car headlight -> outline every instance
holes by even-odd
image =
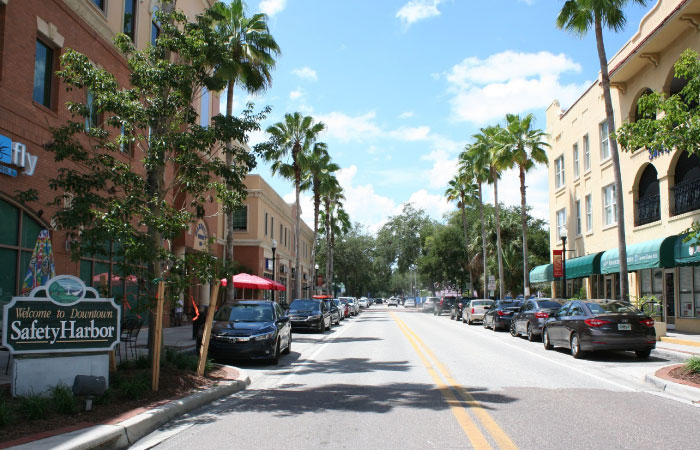
[[[308,321],[318,320],[322,318],[322,315],[313,315],[308,317],[307,320]]]
[[[259,341],[271,339],[274,337],[275,332],[274,331],[263,334],[261,334],[252,336],[252,340],[257,341]]]

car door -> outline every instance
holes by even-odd
[[[562,337],[568,346],[570,339],[573,332],[578,332],[578,328],[585,316],[585,313],[582,305],[578,302],[573,302],[569,310],[568,314],[565,319],[563,328],[564,332]]]
[[[278,329],[278,334],[280,337],[280,341],[285,341],[289,346],[289,342],[291,334],[291,323],[289,319],[284,315],[284,311],[282,309],[278,304],[274,304],[274,308],[275,322]]]
[[[526,332],[525,328],[526,328],[525,324],[527,323],[527,313],[532,307],[532,301],[527,301],[514,316],[513,319],[514,327],[517,333],[522,333]]]
[[[549,335],[550,342],[553,344],[561,345],[563,340],[562,336],[564,335],[563,326],[564,321],[568,313],[568,311],[572,303],[570,302],[564,305],[552,318],[546,322],[546,327],[548,331]]]

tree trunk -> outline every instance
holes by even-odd
[[[524,281],[523,290],[524,298],[527,299],[530,295],[529,272],[528,254],[527,231],[527,221],[526,198],[525,173],[525,167],[520,164],[520,180],[521,202],[522,237],[523,259],[523,283]]]
[[[628,300],[629,292],[625,229],[624,196],[621,175],[618,147],[614,135],[615,128],[613,108],[610,89],[610,81],[603,39],[602,28],[602,23],[600,14],[596,11],[595,16],[595,31],[597,47],[601,71],[602,84],[609,138],[609,142],[613,167],[617,213],[617,228],[620,272],[619,273],[620,278],[621,300]]]
[[[333,222],[333,217],[331,212],[329,222],[330,220],[330,248],[329,252],[330,256],[330,284],[332,291],[333,291],[331,295],[335,296],[334,275],[335,277],[334,268],[334,250],[335,236]]]
[[[472,274],[470,267],[471,267],[468,246],[468,237],[466,217],[465,210],[465,199],[463,193],[461,193],[461,210],[463,229],[464,236],[465,242],[465,254],[469,275],[469,281],[473,284]]]
[[[502,250],[501,234],[500,221],[500,208],[498,200],[497,178],[498,177],[494,176],[494,193],[495,215],[496,221],[497,243],[497,257],[498,261],[499,281],[499,290],[500,298],[503,299],[505,297],[504,292],[504,278],[503,273]]]
[[[311,266],[314,271],[314,274],[312,282],[312,294],[316,287],[317,279],[317,271],[315,271],[316,261],[316,253],[318,233],[318,228],[320,205],[320,196],[318,193],[318,187],[314,186],[314,229],[312,246],[311,253]]]
[[[295,229],[294,243],[295,259],[294,293],[295,297],[293,298],[301,298],[301,283],[300,283],[302,275],[300,269],[299,239],[300,223],[300,195],[301,173],[300,169],[297,167],[296,158],[296,154],[294,164],[296,168],[295,171],[295,196],[296,200]]]
[[[148,189],[154,202],[149,206],[154,217],[161,217],[161,199],[165,196],[162,191],[164,183],[164,173],[165,169],[162,165],[148,172],[147,177]],[[157,316],[154,308],[149,308],[148,347],[149,357],[154,356],[156,337],[155,332],[156,328],[155,324]],[[155,227],[149,227],[148,231],[151,238],[154,249],[160,249],[163,244],[162,233]],[[159,281],[163,278],[163,265],[161,260],[155,260],[149,269],[155,279]],[[147,290],[149,298],[156,298],[158,290],[158,281],[154,282],[148,279]]]
[[[233,218],[233,211],[229,211],[226,216],[226,259],[230,261],[231,267],[233,267],[234,261],[234,241]],[[226,109],[226,113],[227,117],[231,117],[232,113],[233,99],[233,89],[234,85],[233,81],[229,81],[227,90]],[[234,273],[229,274],[229,280],[226,289],[225,297],[227,301],[233,301],[235,297],[235,288],[233,280]],[[232,147],[231,142],[226,142],[226,148],[227,152],[225,158],[227,167],[231,167],[232,161],[231,149]]]
[[[481,232],[482,238],[483,264],[484,276],[483,291],[484,293],[483,298],[488,298],[488,289],[487,291],[488,283],[487,254],[486,237],[486,232],[484,220],[484,216],[482,194],[482,183],[478,183],[479,202],[480,208]]]

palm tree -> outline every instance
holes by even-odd
[[[521,199],[522,243],[523,263],[523,277],[524,297],[528,297],[530,293],[528,258],[527,227],[527,214],[526,193],[525,174],[538,163],[547,163],[547,156],[545,148],[550,145],[542,140],[547,135],[541,130],[532,128],[534,114],[528,114],[521,118],[520,115],[507,114],[505,127],[500,146],[497,150],[496,157],[500,166],[504,168],[518,167],[519,171]]]
[[[299,244],[301,214],[300,201],[300,193],[304,176],[303,168],[299,159],[304,159],[311,150],[319,134],[326,128],[322,122],[315,122],[311,116],[304,116],[298,112],[291,114],[285,114],[285,120],[268,127],[266,131],[272,136],[272,144],[266,151],[265,158],[273,163],[272,168],[273,174],[279,173],[285,178],[293,180],[295,187],[295,204],[296,208],[294,249],[295,253],[295,259],[294,298],[301,298],[300,279],[301,278]],[[291,164],[282,161],[291,155]]]
[[[228,5],[223,2],[217,2],[206,12],[212,19],[217,32],[224,41],[226,50],[222,57],[223,61],[216,67],[216,75],[227,82],[226,96],[226,115],[229,119],[232,115],[234,85],[239,82],[246,91],[251,93],[263,91],[272,83],[271,71],[275,65],[275,59],[280,53],[280,48],[269,32],[266,14],[255,14],[250,17],[245,17],[245,5],[242,0],[232,0]],[[227,211],[226,258],[233,264],[234,259],[233,224],[233,211]],[[234,284],[231,279],[226,288],[226,298],[232,301],[234,294]],[[226,144],[226,162],[229,167],[232,163],[231,150],[232,142]]]
[[[580,36],[586,35],[593,25],[595,32],[598,56],[600,66],[610,149],[613,167],[617,209],[617,219],[618,244],[620,267],[620,285],[622,299],[627,299],[629,294],[627,260],[622,181],[617,142],[614,136],[615,128],[607,59],[603,38],[603,26],[617,32],[622,30],[627,22],[623,10],[630,2],[646,7],[647,0],[566,0],[557,18],[556,24],[561,29],[565,29]]]
[[[331,243],[334,234],[331,229],[335,226],[334,222],[337,209],[342,207],[342,202],[344,198],[341,187],[334,176],[329,181],[327,188],[323,194],[323,200],[324,210],[321,216],[321,219],[324,225],[327,252],[326,263],[326,280],[327,292],[331,295],[336,295],[332,291],[332,269],[333,249]]]
[[[465,210],[467,203],[471,203],[473,195],[475,194],[477,189],[476,185],[467,173],[463,171],[460,171],[453,179],[449,181],[447,190],[445,192],[448,201],[457,201],[458,207],[460,208],[465,242],[465,255],[467,263],[470,267],[469,271],[470,281],[473,285],[473,278],[471,268],[471,259],[469,255],[469,248],[467,227],[466,214]]]
[[[333,189],[337,183],[333,173],[341,168],[332,162],[325,143],[315,143],[312,152],[308,155],[301,154],[300,163],[307,175],[307,180],[313,195],[314,209],[314,234],[312,246],[312,258],[311,266],[315,268],[316,260],[316,251],[317,247],[320,204],[323,193],[330,189]]]

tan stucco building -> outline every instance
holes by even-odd
[[[628,259],[630,294],[634,298],[652,294],[663,302],[664,321],[669,329],[700,332],[700,244],[684,243],[682,233],[700,218],[700,158],[675,151],[651,156],[646,149],[620,153],[625,217],[618,217],[614,194],[613,173],[600,77],[567,111],[555,100],[546,111],[549,137],[550,249],[562,249],[561,230],[567,229],[566,271],[569,296],[575,295],[584,287],[587,298],[619,298],[619,259],[617,255],[617,225],[619,220],[625,220]],[[636,119],[637,100],[649,90],[670,95],[678,92],[685,84],[684,80],[674,78],[673,65],[685,49],[700,51],[700,0],[663,0],[654,5],[642,20],[636,33],[609,61],[612,95],[616,126]],[[532,282],[549,282],[553,279],[550,265],[535,268],[531,273]],[[552,282],[555,295],[562,296],[561,282]]]

